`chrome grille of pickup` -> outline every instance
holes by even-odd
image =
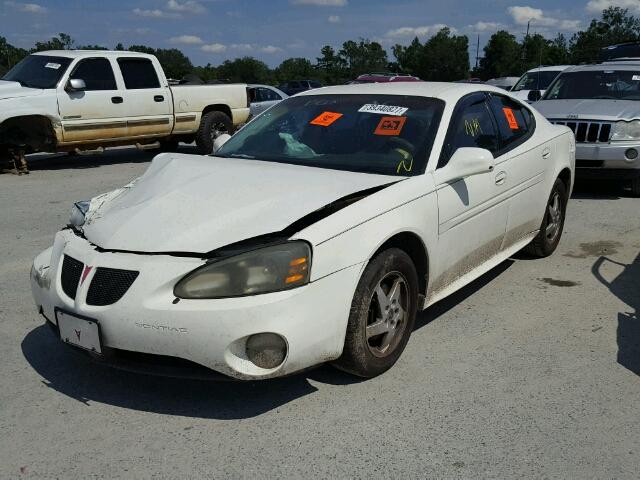
[[[565,125],[573,131],[575,135],[577,143],[608,143],[610,139],[612,128],[612,122],[586,121],[554,120],[550,120],[551,123],[559,125]]]

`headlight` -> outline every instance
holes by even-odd
[[[628,122],[624,121],[619,121],[614,124],[613,133],[611,139],[613,141],[629,141],[640,140],[640,120],[636,120]]]
[[[71,211],[69,222],[72,225],[79,227],[83,225],[85,221],[85,216],[90,206],[90,201],[81,201],[73,204]]]
[[[174,289],[174,295],[179,298],[190,299],[210,299],[254,295],[291,289],[308,284],[311,258],[311,251],[309,245],[302,241],[293,241],[258,249],[209,263],[188,274],[177,283]]]

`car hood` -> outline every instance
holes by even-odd
[[[19,82],[6,81],[0,80],[0,100],[13,98],[26,97],[40,95],[42,92],[42,90],[38,89],[29,88],[21,86]]]
[[[303,217],[345,196],[398,181],[399,177],[350,172],[253,160],[220,158],[180,154],[163,154],[156,157],[147,171],[139,178],[125,187],[94,198],[86,215],[83,231],[86,239],[102,249],[152,253],[205,253],[224,246],[258,236],[279,232]]]
[[[568,118],[577,119],[587,119],[618,120],[631,120],[640,116],[640,101],[624,100],[598,99],[568,99],[566,100],[543,100],[534,104],[535,108],[547,118],[560,119]]]

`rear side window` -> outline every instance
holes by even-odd
[[[489,103],[496,120],[501,139],[501,143],[500,154],[504,153],[516,147],[524,142],[532,133],[535,127],[533,117],[530,111],[523,105],[509,98],[500,95],[492,94]]]
[[[127,89],[143,89],[160,88],[160,83],[154,67],[150,60],[145,58],[119,58],[118,63]]]
[[[487,106],[485,94],[479,94],[462,100],[458,106],[448,133],[439,163],[438,168],[445,166],[450,158],[459,148],[468,147],[482,148],[490,151],[495,155],[499,149],[499,139],[493,119]]]
[[[86,83],[86,91],[117,90],[115,77],[109,60],[102,58],[93,58],[82,60],[78,63],[70,77],[74,79],[82,79]]]

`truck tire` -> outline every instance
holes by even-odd
[[[205,155],[211,154],[213,150],[213,142],[218,136],[225,133],[232,134],[233,128],[232,120],[225,113],[218,111],[211,111],[204,114],[202,117],[198,131],[196,135],[196,143],[199,153]]]

